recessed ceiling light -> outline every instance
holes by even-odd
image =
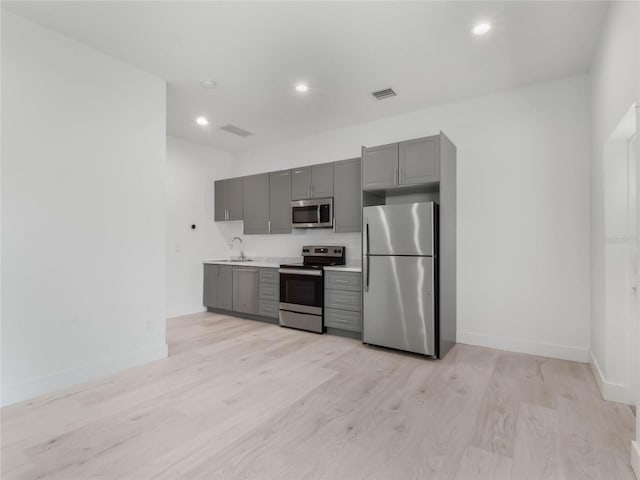
[[[205,126],[209,123],[206,117],[201,116],[196,118],[196,123],[201,126]]]
[[[487,33],[492,29],[491,24],[484,22],[476,25],[472,30],[474,35],[483,35]]]
[[[307,85],[303,83],[298,83],[295,88],[297,92],[303,93],[308,91],[308,87]]]
[[[203,80],[200,82],[202,87],[206,89],[212,89],[216,87],[217,85],[215,81],[208,79],[204,80]]]

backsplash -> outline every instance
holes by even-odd
[[[244,253],[250,257],[300,257],[302,245],[337,245],[346,247],[346,259],[360,260],[361,252],[361,233],[335,233],[330,229],[294,229],[292,234],[254,235],[243,235],[243,221],[235,222],[216,222],[221,234],[227,243],[235,236],[242,238],[244,243]],[[239,245],[236,241],[233,250],[228,250],[228,254],[236,256],[239,254]]]

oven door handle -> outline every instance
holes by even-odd
[[[311,270],[293,269],[281,268],[278,273],[285,274],[301,275],[310,276],[322,276],[323,274],[321,270]]]

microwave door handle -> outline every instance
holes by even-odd
[[[317,206],[317,221],[319,224],[322,223],[321,220],[321,206],[319,203]]]

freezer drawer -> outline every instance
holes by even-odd
[[[369,279],[368,288],[365,280],[363,296],[363,339],[365,343],[393,348],[428,355],[436,355],[435,346],[435,304],[434,279],[434,258],[428,257],[370,256],[368,263],[365,257],[365,278]]]
[[[435,252],[436,205],[432,202],[425,203],[397,204],[367,207],[363,208],[363,253],[373,255],[407,255],[434,256]]]

